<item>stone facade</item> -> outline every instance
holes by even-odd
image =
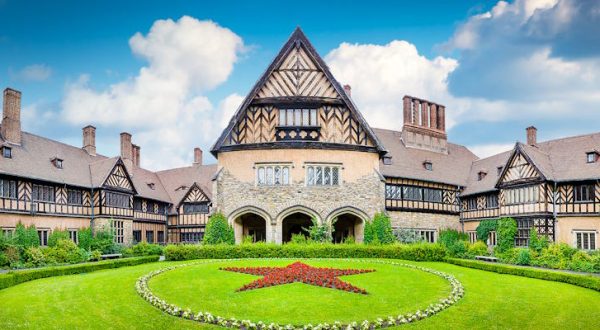
[[[94,218],[94,230],[105,229],[111,229],[111,221],[123,221],[123,244],[128,246],[133,244],[133,219],[111,218]]]
[[[434,229],[438,231],[449,228],[452,229],[461,230],[460,225],[459,216],[450,214],[427,213],[423,212],[392,211],[388,211],[388,215],[390,216],[393,227],[419,229]]]
[[[365,221],[373,217],[375,213],[384,211],[384,183],[374,169],[370,175],[366,175],[353,182],[344,182],[341,186],[315,187],[309,187],[300,182],[295,182],[287,186],[257,186],[253,183],[243,182],[231,174],[227,169],[222,169],[216,179],[213,196],[217,210],[224,213],[232,224],[236,218],[246,213],[254,213],[264,218],[267,223],[267,241],[281,243],[282,237],[281,231],[283,218],[288,215],[295,212],[303,213],[315,218],[322,223],[331,221],[332,218],[344,213],[350,213]],[[362,240],[361,236],[356,240]]]

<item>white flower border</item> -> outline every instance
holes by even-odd
[[[235,318],[226,318],[213,315],[208,312],[195,312],[190,309],[185,309],[165,301],[152,293],[148,285],[149,280],[155,276],[174,269],[195,265],[219,262],[250,260],[287,260],[290,258],[262,258],[256,259],[248,258],[246,259],[221,259],[183,264],[168,267],[153,271],[139,278],[136,283],[136,290],[140,296],[152,305],[170,315],[198,322],[245,330],[293,330],[297,329],[310,330],[370,330],[411,323],[434,315],[451,306],[464,296],[464,289],[461,283],[453,276],[443,272],[415,265],[380,260],[346,259],[313,259],[317,260],[338,260],[386,264],[414,269],[430,273],[443,278],[451,284],[452,290],[450,294],[436,303],[430,304],[424,311],[418,310],[413,313],[387,317],[374,320],[357,321],[345,324],[338,321],[331,324],[327,323],[298,325],[271,323],[267,324],[261,321],[255,322],[248,320],[239,320]]]

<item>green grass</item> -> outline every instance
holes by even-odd
[[[364,295],[297,283],[241,292],[235,292],[241,286],[262,277],[220,270],[219,267],[268,266],[286,266],[294,260],[278,261],[247,261],[201,264],[177,269],[160,275],[150,281],[149,286],[154,293],[163,299],[178,306],[195,310],[208,311],[215,315],[268,323],[293,324],[347,322],[368,320],[411,312],[422,309],[448,295],[451,289],[449,282],[435,275],[414,269],[377,263],[359,263],[355,261],[302,261],[312,266],[321,267],[376,269],[375,272],[342,277],[341,279],[366,290],[370,294]]]
[[[86,274],[48,278],[25,283],[0,291],[0,329],[26,328],[45,329],[51,328],[60,329],[87,328],[110,329],[126,329],[207,328],[207,326],[165,315],[137,296],[134,287],[136,279],[152,270],[164,267],[174,263],[153,263],[136,266],[102,271]],[[417,263],[423,266],[440,270],[455,275],[465,287],[465,297],[452,307],[431,318],[403,327],[408,328],[436,328],[471,329],[475,328],[552,329],[600,329],[600,293],[568,284],[494,273],[442,263]],[[162,292],[160,281],[162,276],[184,276],[177,270],[171,274],[165,273],[151,280],[150,286],[162,295],[172,294],[174,299],[192,299],[185,295],[177,298],[177,291],[187,290],[193,298],[195,289],[188,284],[197,281],[194,277],[182,277],[180,282],[171,282],[172,293]],[[309,289],[318,290],[320,295],[329,296],[334,290],[323,288],[311,288],[307,285],[293,284],[286,287],[278,287],[277,291],[289,288],[288,296]],[[368,274],[347,277],[352,283],[365,286],[368,290],[376,289],[372,283],[363,282]],[[248,274],[228,273],[242,283],[253,277]],[[306,302],[301,315],[312,315],[316,309]],[[344,301],[336,301],[332,305],[339,305],[342,313],[347,307]],[[203,297],[198,293],[195,297],[200,307]],[[407,298],[406,308],[416,305]],[[406,294],[415,297],[421,294],[407,291]],[[423,273],[415,273],[417,282]],[[198,271],[198,268],[192,267],[190,271]]]

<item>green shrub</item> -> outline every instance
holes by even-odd
[[[354,236],[350,235],[350,236],[345,237],[342,242],[343,244],[347,244],[351,245],[352,244],[356,244],[356,241]]]
[[[87,261],[89,256],[87,252],[83,249],[79,248],[76,244],[69,239],[59,239],[54,247],[49,247],[43,250],[46,260],[48,264],[64,264],[71,263],[69,264],[79,263]]]
[[[157,244],[150,244],[146,242],[141,242],[131,247],[126,249],[125,249],[123,254],[126,256],[145,256],[158,255],[162,255],[163,251],[163,247]]]
[[[496,250],[498,253],[502,253],[514,247],[514,241],[517,230],[517,226],[516,221],[512,218],[503,218],[498,220],[496,232],[497,236],[497,243]]]
[[[12,271],[5,274],[0,274],[0,289],[2,289],[16,285],[25,282],[37,279],[55,276],[70,275],[75,274],[86,273],[98,270],[117,268],[127,266],[131,266],[146,263],[158,261],[159,256],[148,256],[144,257],[130,258],[123,259],[111,260],[73,265],[48,267],[37,269]]]
[[[203,243],[208,244],[235,244],[235,238],[233,228],[229,225],[225,216],[221,213],[216,213],[211,215],[206,226]]]
[[[292,234],[291,237],[290,244],[307,244],[308,242],[308,241],[305,235],[301,234]]]
[[[549,245],[549,241],[546,235],[540,237],[537,232],[533,227],[530,231],[529,240],[529,248],[532,249],[538,253],[540,253],[543,249],[548,247]]]
[[[99,250],[95,250],[90,253],[90,257],[89,260],[92,261],[100,261],[102,256],[102,252]]]
[[[7,246],[4,251],[4,255],[5,254],[8,261],[11,266],[19,264],[21,261],[21,255],[18,247],[16,246]]]
[[[36,227],[32,225],[26,228],[23,224],[19,222],[16,226],[14,234],[13,239],[14,244],[23,248],[24,249],[30,247],[36,247],[40,246],[39,238]]]
[[[242,244],[253,244],[254,242],[254,235],[246,235],[248,236],[244,236],[244,238],[242,240]]]
[[[476,243],[470,244],[468,250],[468,254],[470,258],[474,258],[476,256],[483,256],[488,255],[488,248],[486,244],[482,241],[477,241]]]
[[[395,242],[396,238],[392,230],[390,218],[384,213],[380,212],[376,213],[373,219],[365,224],[365,229],[364,242],[368,244],[370,243],[375,244],[390,244]]]
[[[216,245],[168,245],[164,250],[165,260],[216,259],[249,258],[378,258],[401,259],[419,261],[443,261],[446,255],[445,249],[440,244],[423,243],[406,245],[402,244],[374,245],[352,244],[286,244],[282,245],[269,243],[258,243],[249,245],[228,245],[224,244]]]
[[[438,242],[447,247],[453,246],[455,242],[460,241],[469,241],[469,238],[467,234],[458,231],[453,229],[444,229],[439,232]]]
[[[95,234],[90,243],[89,250],[100,250],[104,254],[112,254],[121,253],[123,248],[120,244],[115,243],[114,233],[110,226],[106,226],[97,230]]]
[[[41,267],[46,265],[46,258],[42,250],[42,248],[38,247],[29,247],[25,249],[24,254],[25,266],[31,268],[37,267]]]
[[[480,222],[476,230],[477,239],[486,243],[490,232],[495,231],[496,231],[498,223],[498,219],[487,219],[489,220],[484,220]]]
[[[83,249],[88,251],[91,249],[91,245],[93,241],[93,236],[91,228],[83,228],[78,231],[78,246]]]
[[[399,228],[394,230],[394,234],[396,238],[397,241],[404,244],[409,244],[416,243],[424,241],[423,240],[422,236],[418,234],[416,230],[412,229],[404,228]]]
[[[561,282],[567,283],[595,290],[600,292],[600,277],[589,275],[585,275],[573,274],[555,271],[537,269],[535,268],[514,266],[463,259],[448,258],[447,262],[455,265],[504,274],[509,274],[545,280]]]
[[[576,271],[587,272],[594,272],[595,269],[592,256],[587,253],[583,251],[577,251],[572,257],[569,265],[569,269]]]
[[[332,231],[332,227],[337,219],[333,220],[331,225],[325,224],[327,223],[320,224],[315,217],[311,218],[312,225],[308,228],[301,228],[308,233],[310,241],[318,243],[329,243],[333,241]]]
[[[49,235],[47,244],[50,248],[51,247],[57,246],[56,245],[59,240],[67,240],[71,239],[69,233],[65,230],[54,229],[50,235]]]
[[[0,251],[0,268],[4,268],[9,266],[10,264],[10,262],[8,258],[4,252]]]

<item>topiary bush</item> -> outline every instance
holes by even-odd
[[[235,244],[235,238],[233,228],[229,225],[225,216],[221,213],[216,213],[211,215],[206,226],[203,242],[206,244],[214,245],[215,244],[228,244],[232,245]]]
[[[486,242],[488,238],[490,232],[495,231],[496,231],[498,223],[498,219],[489,219],[487,220],[482,220],[479,224],[476,230],[477,239],[481,241]]]
[[[514,247],[514,242],[517,231],[517,226],[516,221],[512,218],[503,218],[498,220],[496,232],[497,238],[497,245],[495,251],[500,254]]]

